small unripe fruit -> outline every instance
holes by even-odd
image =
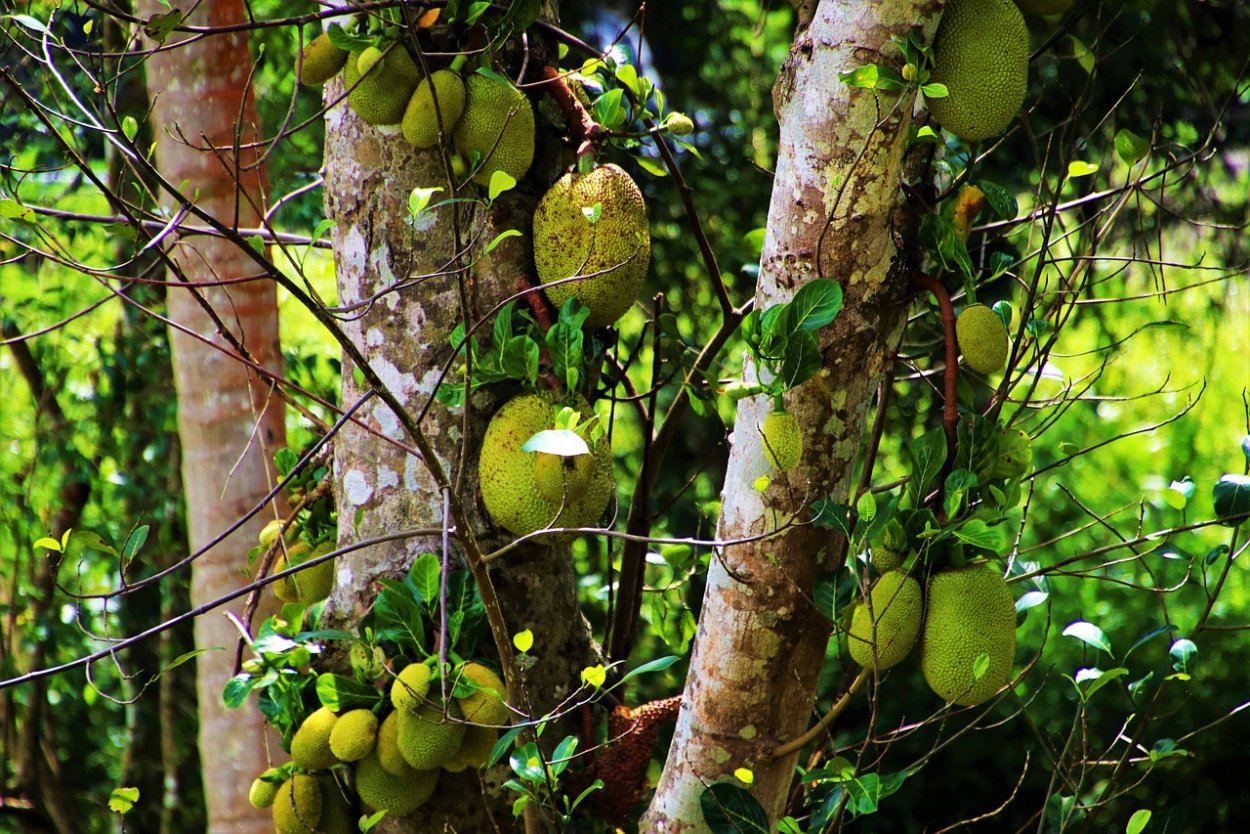
[[[694,125],[692,120],[688,116],[683,113],[673,113],[665,120],[665,125],[670,133],[675,136],[683,136],[690,135],[694,130]]]
[[[963,309],[956,322],[956,332],[959,347],[968,366],[979,373],[989,374],[1001,371],[1006,363],[1009,351],[1008,333],[1005,325],[994,311],[982,304],[975,304]]]
[[[801,430],[795,417],[787,411],[773,411],[766,417],[761,429],[761,443],[767,458],[772,465],[782,471],[787,471],[798,465],[802,455],[803,441]]]

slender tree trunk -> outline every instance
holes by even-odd
[[[779,153],[756,298],[757,310],[789,299],[805,282],[821,276],[836,280],[844,290],[844,307],[837,320],[820,334],[824,367],[815,378],[786,394],[786,405],[806,431],[802,465],[784,477],[769,469],[758,433],[769,406],[762,397],[739,403],[722,503],[719,538],[730,539],[764,534],[793,513],[806,518],[805,498],[828,495],[835,501],[847,500],[864,415],[875,386],[892,361],[910,293],[910,271],[898,243],[914,241],[915,220],[903,202],[901,187],[914,98],[851,88],[838,75],[866,63],[900,64],[900,52],[888,40],[920,25],[931,37],[937,2],[890,0],[877,4],[822,1],[807,26],[798,31],[773,93],[780,127]],[[652,832],[707,831],[698,802],[706,786],[745,766],[754,772],[753,792],[774,821],[781,816],[798,752],[773,760],[771,751],[807,728],[829,631],[829,622],[810,602],[815,577],[843,564],[846,542],[824,530],[805,524],[756,542],[723,548],[712,561],[684,699],[665,771],[641,830]],[[754,484],[761,475],[772,475],[772,484],[761,494]]]
[[[275,450],[285,445],[283,409],[265,383],[235,359],[219,328],[228,327],[254,358],[276,373],[281,368],[275,288],[267,279],[194,290],[170,288],[168,308],[176,327],[172,334],[190,543],[194,550],[231,525],[266,494],[273,482],[270,461]],[[263,201],[265,182],[253,151],[232,152],[237,132],[243,144],[259,136],[251,93],[246,85],[252,64],[245,33],[211,36],[150,57],[146,65],[160,169],[166,180],[198,196],[199,206],[229,226],[255,227],[260,219],[250,203]],[[277,750],[267,749],[264,718],[255,709],[227,711],[222,702],[223,685],[232,675],[238,633],[221,611],[196,622],[196,647],[210,650],[197,658],[202,773],[211,833],[248,834],[272,831],[270,813],[250,808],[246,788]],[[266,518],[259,515],[193,563],[192,604],[213,600],[245,582],[246,556]],[[255,266],[239,247],[218,238],[200,237],[181,240],[171,253],[177,265],[170,283],[238,278],[255,272]],[[248,19],[239,0],[208,0],[199,4],[186,21],[200,25],[220,25]],[[165,10],[148,0],[138,6],[140,16]],[[227,350],[223,352],[180,331],[182,327]],[[177,7],[187,11],[193,4],[184,0]]]

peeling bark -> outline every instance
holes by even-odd
[[[914,240],[915,221],[904,205],[900,187],[914,96],[881,95],[842,84],[837,74],[867,63],[899,63],[899,51],[888,42],[924,21],[924,35],[931,38],[939,3],[889,0],[879,4],[822,2],[796,38],[773,93],[780,127],[780,146],[756,298],[757,310],[790,299],[800,286],[817,277],[834,278],[844,289],[844,307],[837,320],[820,334],[824,366],[817,376],[785,395],[786,407],[804,427],[806,441],[800,468],[784,475],[770,470],[759,440],[759,428],[770,407],[765,398],[744,399],[738,407],[717,535],[724,540],[761,535],[791,516],[807,517],[806,503],[819,495],[846,501],[863,420],[877,382],[893,360],[893,349],[904,323],[911,276],[897,242]],[[663,776],[640,830],[651,832],[707,831],[698,803],[705,786],[744,766],[755,773],[752,792],[775,821],[783,812],[798,752],[774,761],[770,751],[807,728],[830,625],[811,603],[810,592],[818,575],[843,564],[846,542],[824,530],[799,525],[757,542],[723,548],[712,561],[680,716]],[[774,479],[763,493],[754,486],[760,475]]]
[[[206,37],[151,56],[146,65],[160,169],[166,180],[198,196],[198,206],[231,227],[256,227],[260,219],[246,198],[261,203],[265,184],[254,150],[232,155],[239,119],[244,143],[257,138],[255,107],[247,83],[252,62],[244,32]],[[275,451],[285,445],[284,410],[266,384],[230,355],[175,329],[171,334],[179,409],[178,421],[191,548],[196,549],[234,523],[268,492],[275,480],[269,464]],[[253,809],[246,798],[251,780],[266,767],[277,746],[265,745],[266,725],[258,710],[227,710],[222,701],[223,686],[232,675],[238,633],[221,612],[195,620],[196,646],[210,650],[197,657],[201,762],[210,833],[259,834],[273,830],[270,812]],[[218,327],[224,324],[260,364],[276,374],[281,371],[275,286],[268,279],[198,290],[217,316],[210,316],[191,291],[171,286],[182,280],[209,281],[255,274],[255,266],[248,254],[226,239],[205,236],[181,240],[173,247],[168,306],[172,321],[233,353]],[[191,603],[196,606],[217,598],[243,583],[248,553],[266,519],[259,515],[193,563]],[[193,10],[186,21],[194,25],[223,25],[248,19],[239,0],[209,0],[196,6],[184,1],[178,7]],[[162,5],[146,0],[137,5],[141,16],[166,11]],[[227,609],[242,613],[242,601]],[[258,622],[271,612],[262,609]]]

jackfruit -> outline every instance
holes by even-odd
[[[336,559],[328,559],[293,575],[287,581],[294,584],[296,602],[304,605],[311,605],[328,597],[333,587]],[[329,553],[336,547],[332,541],[326,541],[311,550],[306,558],[294,563],[298,564]]]
[[[427,801],[433,793],[439,774],[439,770],[418,770],[408,767],[401,775],[393,774],[382,767],[375,755],[369,755],[357,764],[355,776],[356,791],[365,805],[374,810],[385,810],[391,815],[402,816],[412,813]]]
[[[460,678],[480,687],[469,696],[457,699],[466,721],[491,726],[501,726],[509,723],[510,713],[505,701],[507,690],[503,681],[493,670],[479,663],[469,662],[462,665],[456,673]]]
[[[868,668],[876,661],[878,671],[888,669],[903,660],[916,642],[923,619],[923,595],[918,581],[900,571],[888,571],[879,578],[869,593],[868,600],[860,604],[854,611],[849,631],[849,652],[858,665]],[[874,621],[876,650],[874,654]]]
[[[318,829],[323,809],[323,799],[320,787],[316,778],[302,774],[296,774],[279,788],[273,802],[272,811],[275,834],[314,834]]]
[[[535,454],[534,467],[534,476],[537,487],[543,498],[557,505],[562,503],[566,494],[572,496],[581,492],[590,482],[596,472],[596,458],[589,453],[575,456],[563,456],[540,452]]]
[[[587,323],[592,327],[607,327],[617,320],[633,305],[649,270],[650,240],[645,202],[636,184],[618,165],[602,165],[585,174],[567,173],[550,188],[537,205],[533,219],[533,247],[536,271],[548,297],[557,308],[574,296],[591,310]],[[586,213],[599,206],[597,221],[592,223]],[[552,283],[576,276],[587,276],[580,280]]]
[[[884,545],[872,545],[872,560],[879,573],[884,574],[897,569],[902,566],[906,556],[904,552],[889,548]]]
[[[393,775],[403,775],[409,767],[398,747],[399,711],[393,711],[380,724],[376,741],[375,753],[380,764],[387,772]]]
[[[802,432],[796,418],[787,411],[772,411],[766,417],[761,427],[761,443],[766,457],[772,465],[782,471],[787,471],[797,466],[801,458],[803,446]]]
[[[694,129],[694,124],[690,117],[682,113],[674,112],[667,117],[664,124],[670,133],[675,136],[685,136],[691,134]]]
[[[321,776],[318,780],[323,801],[321,817],[317,825],[317,834],[358,834],[359,831],[351,804],[332,776]]]
[[[475,73],[467,80],[465,109],[454,129],[454,141],[458,152],[468,160],[476,152],[480,157],[471,179],[480,185],[488,186],[494,171],[502,170],[518,181],[523,178],[533,160],[535,140],[535,123],[532,105],[521,91],[512,86]]]
[[[949,0],[940,22],[933,42],[934,66],[930,82],[944,84],[948,89],[947,97],[926,99],[930,112],[943,127],[965,140],[973,141],[989,138],[1003,131],[1019,111],[1026,94],[1029,52],[1028,30],[1020,11],[1011,0]]]
[[[421,77],[420,71],[401,44],[394,44],[380,60],[371,64],[372,48],[350,55],[344,67],[344,83],[349,92],[348,101],[352,109],[369,125],[388,125],[401,123],[408,102]],[[358,66],[363,57],[365,69]]]
[[[329,737],[329,747],[332,753],[339,761],[348,762],[358,761],[374,749],[379,723],[375,714],[370,709],[355,709],[343,713],[335,723]]]
[[[1073,5],[1074,0],[1015,0],[1016,4],[1024,15],[1054,15],[1063,13]]]
[[[335,713],[323,706],[306,717],[291,740],[291,758],[297,765],[309,771],[331,767],[338,762],[330,746],[330,738],[337,721]]]
[[[398,711],[415,712],[430,688],[431,670],[426,664],[418,662],[410,664],[403,669],[392,684],[391,691],[391,701]]]
[[[275,574],[284,570],[290,565],[297,565],[306,559],[311,547],[305,542],[301,540],[287,547],[285,553],[279,550],[271,572]],[[275,596],[282,602],[297,602],[299,598],[299,592],[292,575],[277,580],[271,584]]]
[[[307,86],[320,86],[333,77],[344,67],[349,56],[348,52],[334,45],[324,32],[302,47],[299,72],[300,83]]]
[[[555,501],[544,498],[536,483],[534,454],[520,448],[535,434],[553,427],[556,414],[564,406],[540,395],[528,394],[513,398],[495,414],[487,427],[479,460],[479,479],[484,504],[494,521],[515,535],[521,536],[549,526],[582,527],[595,523],[606,507],[614,492],[611,449],[606,440],[596,444],[591,453],[595,463],[594,475],[578,494],[569,493],[567,500]],[[574,403],[573,408],[585,413],[588,407]],[[565,539],[569,536],[551,536],[546,541]]]
[[[274,781],[267,781],[264,777],[276,775],[277,769],[270,768],[255,779],[252,784],[249,791],[249,802],[254,808],[261,809],[272,807],[281,783]]]
[[[967,365],[977,372],[984,374],[996,373],[1004,368],[1009,352],[1008,334],[1006,327],[995,312],[984,304],[974,304],[965,308],[959,315],[956,322],[956,331],[958,344]]]
[[[401,129],[405,140],[419,148],[431,148],[439,143],[439,116],[444,133],[449,135],[464,111],[466,99],[465,85],[459,75],[449,70],[439,70],[421,81],[407,104],[401,123]],[[437,100],[437,114],[435,107],[435,96]]]
[[[463,716],[456,702],[452,701],[448,710],[451,720],[444,716],[441,702],[426,702],[416,713],[398,712],[398,747],[405,761],[416,770],[426,770],[438,768],[456,753],[464,737],[466,725],[459,721]]]
[[[442,769],[452,772],[461,772],[468,769],[477,769],[486,764],[498,738],[498,731],[491,727],[470,724],[458,750],[450,759],[443,763]]]
[[[1013,597],[1003,577],[988,566],[973,566],[938,573],[931,577],[928,587],[927,611],[922,634],[922,672],[931,689],[944,700],[966,706],[973,706],[988,700],[1009,680],[1014,657],[1016,620]],[[988,654],[989,666],[978,680],[974,672],[978,658]]]

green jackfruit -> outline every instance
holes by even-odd
[[[399,731],[398,736],[399,750],[408,764],[418,770],[428,770],[438,768],[456,753],[464,737],[466,725],[458,720],[449,720],[443,714],[442,703],[426,702],[416,713],[398,712]],[[456,702],[452,701],[448,711],[452,719],[460,719],[464,716]]]
[[[803,439],[801,429],[795,417],[787,411],[772,411],[766,417],[761,427],[761,444],[767,458],[772,465],[782,471],[787,471],[797,466],[801,458],[803,446]]]
[[[375,753],[380,764],[387,772],[393,775],[404,775],[409,767],[398,747],[399,711],[393,711],[380,723],[375,748]]]
[[[410,664],[403,669],[392,684],[390,694],[392,703],[398,711],[415,712],[430,688],[431,676],[431,670],[426,664],[418,662]]]
[[[443,763],[442,769],[452,772],[461,772],[468,769],[477,769],[486,764],[498,738],[498,731],[490,726],[470,725],[458,750],[450,759]]]
[[[470,682],[479,688],[469,696],[457,699],[466,720],[473,723],[494,726],[501,726],[509,723],[510,713],[505,701],[507,690],[503,680],[491,669],[479,663],[470,662],[463,664],[456,672],[461,680]]]
[[[1009,680],[1014,659],[1016,618],[1013,598],[1005,580],[998,572],[986,566],[973,566],[938,573],[931,577],[928,587],[927,611],[922,634],[922,672],[931,689],[944,700],[966,706],[977,705],[989,699]],[[988,667],[979,680],[975,674],[976,661],[983,654],[989,657]]]
[[[290,565],[297,565],[306,559],[311,549],[309,545],[302,540],[287,546],[285,553],[279,551],[271,571],[275,574],[285,570]],[[297,602],[299,598],[298,589],[292,577],[284,577],[273,582],[271,586],[276,598],[283,602]]]
[[[385,810],[391,815],[402,816],[412,813],[424,804],[433,793],[439,774],[438,770],[417,770],[410,768],[398,775],[389,772],[381,766],[376,756],[370,755],[357,764],[355,778],[356,791],[365,805],[374,810]]]
[[[1073,5],[1074,0],[1015,0],[1016,4],[1024,15],[1054,15],[1063,13]]]
[[[449,70],[439,70],[421,81],[407,104],[401,123],[401,129],[405,140],[419,148],[429,148],[438,144],[440,115],[443,131],[449,135],[463,113],[466,101],[465,85],[459,75]],[[438,105],[436,114],[435,97]]]
[[[401,123],[408,103],[421,77],[420,71],[401,44],[396,44],[378,61],[371,63],[372,52],[368,49],[350,56],[344,68],[344,83],[349,92],[348,101],[352,109],[369,125],[388,125]],[[362,57],[368,74],[358,66]]]
[[[313,834],[318,831],[323,809],[323,798],[317,779],[309,775],[296,774],[279,788],[272,806],[272,812],[275,834]]]
[[[323,706],[312,713],[306,718],[297,730],[291,741],[291,758],[297,765],[308,770],[316,770],[330,767],[339,762],[330,748],[330,738],[337,721],[335,713]]]
[[[518,181],[523,178],[533,160],[535,141],[535,122],[532,106],[521,90],[476,73],[467,80],[465,109],[454,129],[455,146],[460,155],[469,160],[475,152],[480,156],[472,177],[473,181],[487,187],[495,170],[502,170]]]
[[[318,780],[323,801],[323,807],[321,817],[317,825],[318,834],[358,834],[359,830],[351,804],[332,776],[320,776]]]
[[[883,545],[872,545],[872,560],[879,573],[883,574],[898,569],[904,562],[906,554],[902,551],[894,550]]]
[[[605,440],[591,450],[596,465],[594,475],[579,494],[571,494],[563,503],[546,499],[539,490],[535,476],[535,455],[520,448],[535,434],[553,427],[556,415],[563,406],[539,395],[529,394],[511,399],[494,415],[486,430],[479,462],[479,479],[484,504],[495,522],[519,537],[549,526],[572,527],[588,526],[598,521],[614,492],[611,449]],[[586,413],[586,406],[582,402],[580,412]],[[568,537],[549,537],[549,541]]]
[[[856,663],[868,669],[876,661],[878,670],[888,669],[904,659],[915,643],[921,627],[923,616],[923,595],[918,581],[900,571],[888,571],[879,578],[869,593],[868,600],[860,604],[854,611],[849,631],[849,651]],[[874,635],[877,649],[874,656]]]
[[[334,724],[329,739],[329,746],[332,753],[339,761],[347,762],[358,761],[374,749],[379,723],[375,714],[370,709],[354,709],[342,714]]]
[[[593,327],[609,327],[633,305],[649,270],[650,241],[645,202],[636,184],[618,165],[602,165],[585,174],[564,174],[540,200],[533,216],[533,245],[535,268],[549,298],[557,308],[574,296],[591,310],[587,323]],[[598,219],[592,223],[585,212],[599,206]],[[576,276],[587,276],[581,280],[552,284]]]
[[[332,44],[327,34],[322,33],[303,47],[299,72],[300,83],[307,86],[320,86],[333,77],[343,68],[350,53]]]
[[[971,141],[989,138],[1003,131],[1019,111],[1026,94],[1029,52],[1028,30],[1020,11],[1011,0],[949,0],[933,40],[934,66],[930,82],[947,85],[949,96],[927,99],[929,110],[941,125],[959,137]]]
[[[272,807],[281,783],[276,781],[268,781],[263,777],[270,777],[276,775],[277,769],[270,768],[255,779],[252,784],[249,791],[249,802],[254,808],[261,809]]]
[[[959,315],[956,322],[956,330],[958,345],[968,366],[982,374],[995,373],[1002,370],[1006,363],[1009,352],[1009,344],[1006,326],[993,310],[983,304],[974,304],[965,308]]]
[[[538,489],[543,498],[557,505],[562,503],[566,494],[570,496],[579,494],[593,479],[597,466],[596,458],[590,454],[571,456],[563,456],[540,452],[534,455],[534,478]]]

